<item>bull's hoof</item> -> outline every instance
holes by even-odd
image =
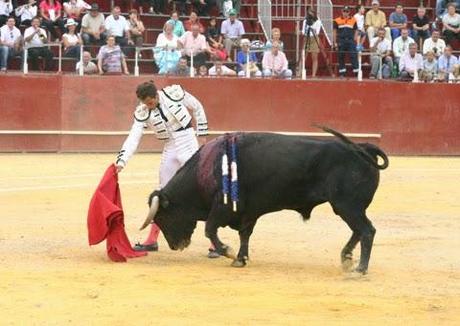
[[[362,275],[366,275],[368,272],[367,268],[359,266],[358,267],[354,269],[354,272],[358,273]]]
[[[342,269],[344,272],[348,272],[352,271],[353,267],[353,261],[351,259],[347,259],[347,260],[342,261]]]
[[[226,257],[232,259],[236,260],[236,255],[234,251],[231,247],[227,246],[223,246],[221,255]]]
[[[232,267],[241,268],[246,266],[246,260],[242,259],[243,260],[235,259],[232,263],[231,265]]]

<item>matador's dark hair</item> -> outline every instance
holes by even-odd
[[[137,87],[136,94],[138,99],[143,100],[147,98],[148,97],[155,97],[157,93],[157,89],[152,79],[150,81],[142,83]]]

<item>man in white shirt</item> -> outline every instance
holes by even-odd
[[[408,51],[410,43],[411,44],[416,42],[410,37],[409,36],[409,32],[407,28],[402,28],[401,31],[401,36],[397,37],[393,42],[393,50],[394,60],[396,64],[399,64],[399,61],[402,56]]]
[[[437,58],[443,54],[445,49],[446,45],[445,41],[442,39],[440,39],[440,32],[437,30],[433,30],[431,37],[431,38],[426,39],[423,44],[423,55],[426,55],[430,50],[434,53]]]
[[[126,19],[121,15],[121,11],[120,7],[116,6],[112,9],[112,14],[106,17],[104,25],[106,30],[108,34],[115,37],[116,44],[117,44],[124,50],[128,45],[128,44],[132,45],[134,43],[130,40],[129,25]]]
[[[242,22],[236,18],[238,12],[234,9],[229,10],[229,18],[222,22],[221,29],[221,33],[224,38],[224,46],[226,50],[229,57],[233,57],[232,48],[240,46],[240,41],[242,37],[245,33],[244,27]]]
[[[33,18],[37,16],[37,10],[36,1],[34,0],[28,0],[28,3],[24,5],[20,6],[15,9],[15,12],[16,16],[20,18],[20,24],[29,27],[31,26],[31,22]]]
[[[199,66],[204,65],[208,58],[209,50],[206,40],[205,36],[200,33],[200,28],[198,24],[193,24],[190,31],[185,32],[179,39],[179,43],[183,46],[182,54],[187,57],[189,63],[191,60],[191,55],[193,52],[193,67],[196,68],[201,67]]]
[[[0,27],[4,25],[7,21],[10,14],[13,10],[13,5],[11,0],[0,0]]]
[[[417,71],[419,77],[423,68],[423,59],[422,55],[417,53],[417,44],[414,42],[409,45],[408,51],[404,53],[400,59],[399,63],[399,67],[400,75],[401,80],[412,80],[414,77],[415,71]]]
[[[5,26],[0,27],[0,72],[7,72],[7,67],[8,59],[12,58],[16,56],[22,56],[22,48],[21,50],[22,38],[21,33],[19,29],[15,27],[15,18],[9,17]]]
[[[39,57],[45,58],[45,70],[52,70],[52,64],[53,54],[46,45],[47,41],[47,35],[45,29],[38,27],[40,26],[40,22],[39,18],[33,18],[31,23],[31,27],[27,28],[24,33],[25,48],[29,49],[28,50],[28,58],[31,63],[31,68],[34,70],[38,70],[38,61]]]
[[[140,102],[134,113],[134,121],[129,134],[120,151],[116,160],[117,172],[121,171],[135,152],[146,128],[151,128],[155,130],[157,138],[165,141],[160,166],[160,187],[163,188],[175,174],[199,148],[197,136],[207,136],[208,130],[206,115],[202,104],[192,95],[184,90],[178,85],[169,86],[157,91],[152,80],[139,85],[136,91],[137,98]],[[140,251],[154,251],[158,250],[157,240],[160,229],[156,224],[152,224],[150,234],[143,244],[137,244],[134,249]],[[197,129],[196,134],[192,123],[192,116],[189,112],[191,109],[196,122]]]
[[[211,76],[236,76],[236,71],[233,70],[224,65],[221,59],[217,59],[214,64],[208,71],[208,75]]]
[[[96,74],[99,72],[98,68],[95,63],[94,64],[91,60],[92,58],[90,52],[84,50],[83,55],[83,74],[87,75]],[[80,69],[80,63],[82,62],[78,61],[76,65],[76,72],[79,73]]]
[[[371,39],[370,44],[370,49],[372,53],[371,58],[371,68],[370,79],[379,78],[389,78],[390,76],[393,65],[391,54],[391,43],[385,36],[387,31],[383,28],[380,28],[377,33],[377,36]]]

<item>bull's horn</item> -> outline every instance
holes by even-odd
[[[148,226],[153,220],[158,210],[159,206],[159,198],[158,196],[154,196],[152,200],[152,201],[148,215],[140,230],[142,230]]]

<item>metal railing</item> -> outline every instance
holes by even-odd
[[[60,43],[48,43],[43,47],[58,47],[59,52],[58,59],[58,73],[62,72],[62,44]],[[24,74],[28,74],[28,52],[29,48],[28,47],[24,47],[24,51],[23,68],[23,72]]]
[[[272,1],[270,0],[258,0],[258,20],[261,27],[267,40],[271,40],[272,22]]]
[[[330,45],[332,45],[333,37],[333,5],[331,0],[317,0],[317,14],[318,16],[321,20],[322,24],[322,28],[329,44]]]

